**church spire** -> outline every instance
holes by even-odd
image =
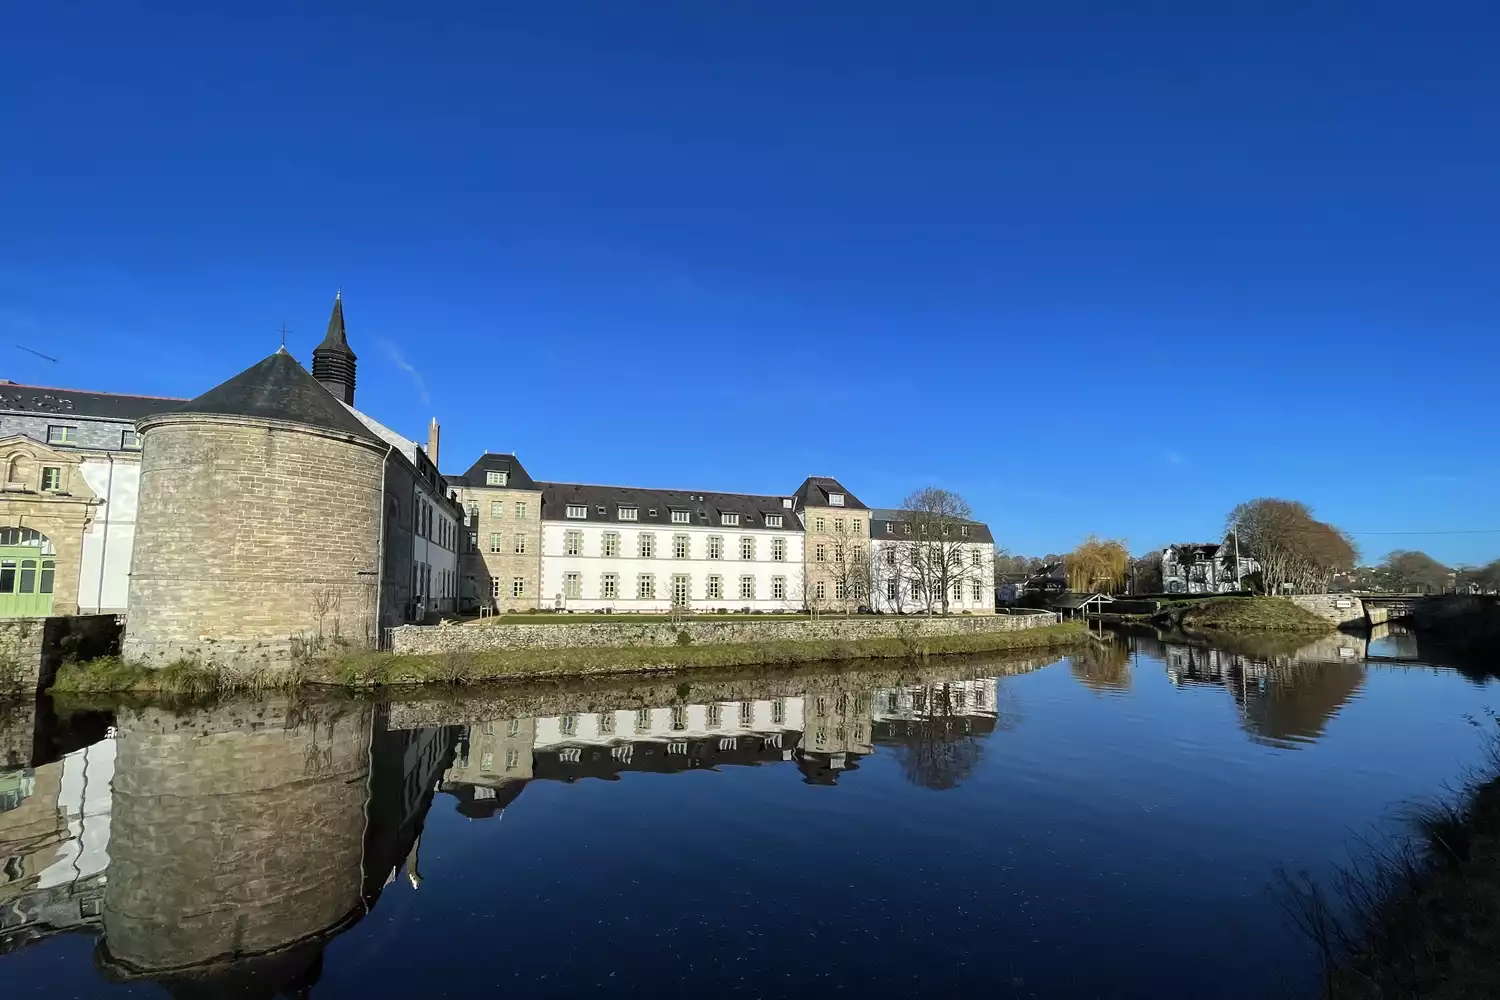
[[[357,357],[349,346],[347,340],[340,287],[337,293],[325,337],[312,353],[312,375],[337,398],[352,406],[354,399]]]

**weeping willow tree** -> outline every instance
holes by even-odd
[[[1065,557],[1065,567],[1069,591],[1077,592],[1094,592],[1112,594],[1122,589],[1126,577],[1129,561],[1128,551],[1122,542],[1115,540],[1102,540],[1091,534],[1071,553]]]

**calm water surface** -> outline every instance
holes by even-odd
[[[1465,720],[1500,704],[1500,687],[1420,663],[1416,640],[1399,635],[1214,649],[1127,637],[1071,658],[1003,659],[881,672],[818,670],[773,676],[510,688],[465,698],[380,703],[255,701],[192,709],[11,707],[0,718],[0,996],[578,996],[598,989],[666,997],[748,996],[1253,997],[1296,995],[1313,966],[1268,888],[1279,868],[1327,873],[1361,836],[1398,836],[1401,808],[1457,782],[1481,755],[1480,731]]]

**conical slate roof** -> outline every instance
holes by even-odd
[[[350,360],[358,360],[356,355],[348,345],[340,292],[336,297],[324,340],[314,350],[318,352],[333,351],[347,355]]]
[[[170,412],[237,416],[276,419],[343,432],[376,442],[374,434],[285,350],[278,351],[225,382]]]

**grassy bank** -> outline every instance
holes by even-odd
[[[1325,960],[1324,996],[1336,1000],[1376,1000],[1415,996],[1428,1000],[1476,1000],[1500,997],[1500,739],[1498,735],[1487,777],[1474,783],[1457,805],[1434,806],[1421,811],[1414,819],[1422,836],[1417,844],[1385,852],[1344,873],[1331,890],[1317,888],[1305,877],[1288,880],[1290,910],[1303,931],[1316,943]]]
[[[112,659],[66,665],[59,670],[51,692],[73,694],[148,692],[190,696],[326,685],[356,689],[403,684],[472,684],[486,681],[641,673],[686,673],[696,669],[741,666],[783,666],[847,660],[909,660],[938,655],[1055,648],[1088,640],[1088,629],[1081,622],[1027,630],[914,638],[885,638],[842,641],[787,641],[746,645],[712,645],[610,649],[505,650],[420,656],[368,653],[307,660],[286,668],[240,671],[182,661],[157,670]]]
[[[1179,603],[1164,609],[1153,621],[1188,632],[1285,632],[1326,633],[1336,629],[1332,623],[1283,598],[1273,597],[1217,597]]]

